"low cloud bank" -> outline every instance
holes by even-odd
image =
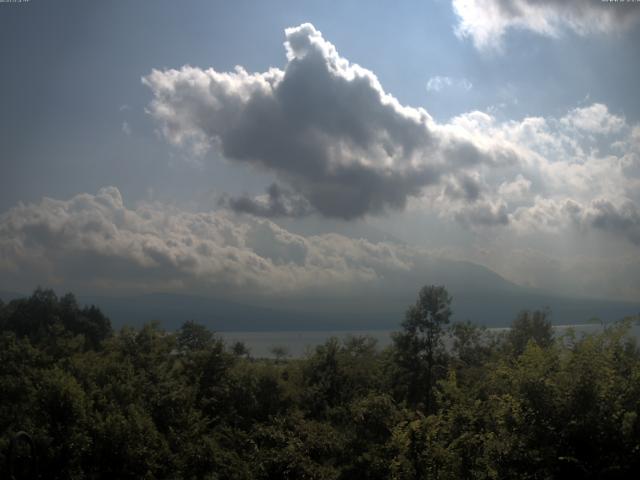
[[[427,255],[417,249],[382,242],[374,243],[333,234],[304,237],[285,230],[268,220],[251,217],[236,218],[224,212],[194,213],[159,204],[144,204],[132,209],[125,206],[117,187],[105,187],[95,195],[79,194],[68,200],[44,199],[38,203],[17,206],[0,215],[0,272],[4,289],[32,288],[37,284],[117,292],[187,291],[200,293],[213,291],[257,295],[279,295],[320,290],[328,292],[370,283],[381,279],[390,273],[410,270]]]

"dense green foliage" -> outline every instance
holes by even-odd
[[[228,345],[201,325],[188,321],[178,332],[165,332],[154,324],[112,332],[109,322],[96,307],[80,308],[71,294],[58,299],[51,291],[38,290],[29,298],[0,305],[0,478],[9,478],[7,455],[12,437],[21,430],[33,438],[33,460],[25,465],[29,450],[15,455],[14,472],[36,468],[41,479],[137,479],[141,478],[212,479],[294,479],[637,478],[640,466],[640,352],[630,331],[631,318],[591,335],[581,336],[571,332],[554,339],[546,312],[523,312],[507,334],[496,334],[468,323],[448,325],[450,297],[442,287],[425,287],[410,310],[391,347],[381,351],[371,338],[331,339],[300,360],[287,357],[286,351],[273,352],[277,359],[253,359],[243,344]]]

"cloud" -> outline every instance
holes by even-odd
[[[567,126],[575,128],[589,133],[606,134],[614,133],[620,131],[625,125],[625,118],[610,113],[606,105],[599,103],[595,103],[587,107],[583,107],[574,109],[561,119],[561,122]]]
[[[300,217],[308,215],[312,213],[312,209],[306,199],[287,190],[281,187],[276,184],[272,184],[267,190],[267,194],[256,197],[251,197],[247,195],[235,197],[224,195],[220,198],[219,205],[227,208],[238,213],[244,213],[266,218],[281,217]]]
[[[593,202],[590,209],[585,214],[585,221],[595,228],[608,232],[614,235],[622,236],[636,245],[640,245],[640,210],[633,202],[626,202],[617,206],[611,202],[606,200],[599,200]]]
[[[443,192],[446,197],[455,200],[463,200],[466,202],[473,203],[480,199],[483,195],[484,186],[480,180],[478,174],[474,175],[460,175],[456,177],[452,177],[445,186]]]
[[[265,218],[312,215],[349,219],[403,209],[410,198],[442,219],[453,219],[468,227],[509,229],[519,236],[543,231],[554,235],[577,228],[609,232],[636,245],[631,212],[640,202],[640,128],[600,103],[577,107],[558,117],[533,117],[501,122],[488,113],[475,111],[462,114],[445,123],[436,123],[424,109],[404,106],[383,90],[374,73],[348,61],[309,23],[285,30],[287,59],[285,70],[273,68],[263,73],[249,73],[240,67],[225,73],[186,66],[178,70],[154,71],[142,80],[154,93],[149,109],[169,142],[202,153],[214,149],[236,164],[248,164],[275,174],[278,180],[263,196],[223,196],[221,205],[233,211]],[[511,11],[506,3],[496,3],[489,12],[508,10],[513,17],[523,8],[561,8],[555,2],[515,2]],[[598,211],[596,200],[613,206],[607,217],[611,221],[589,221]],[[453,79],[441,77],[431,85],[433,89],[454,83]]]
[[[544,198],[537,195],[533,204],[518,208],[512,215],[512,222],[516,230],[522,233],[539,232],[553,233],[558,234],[569,225],[582,226],[582,221],[580,217],[583,207],[579,204],[569,199],[562,199]]]
[[[640,204],[640,146],[638,125],[629,124],[624,117],[611,112],[605,104],[595,103],[570,110],[559,118],[527,117],[523,119],[499,122],[492,116],[482,112],[470,112],[453,118],[447,128],[456,129],[459,135],[468,135],[477,146],[489,141],[505,150],[513,150],[518,163],[501,165],[479,164],[471,171],[443,177],[444,185],[439,195],[432,195],[430,203],[433,208],[454,218],[469,226],[507,226],[521,236],[543,232],[553,235],[563,235],[576,227],[583,231],[604,231],[638,246],[635,214]]]
[[[430,78],[427,83],[426,87],[427,91],[434,92],[439,92],[445,89],[450,88],[454,88],[465,91],[469,91],[473,86],[471,82],[464,78],[460,79],[457,79],[446,76],[436,76]]]
[[[508,201],[517,202],[526,199],[531,189],[532,183],[530,180],[526,179],[519,173],[514,180],[501,183],[498,188],[498,195],[503,199]]]
[[[501,242],[492,237],[491,243],[474,252],[459,252],[458,256],[477,263],[487,265],[494,271],[517,283],[560,295],[588,298],[605,298],[626,300],[636,302],[640,293],[640,284],[637,273],[640,269],[640,259],[635,251],[614,255],[594,255],[593,251],[580,251],[574,239],[568,243],[568,247],[553,248],[553,245],[565,243],[561,241],[548,245],[528,245],[521,240],[516,242],[510,237]]]
[[[38,284],[85,293],[97,292],[117,295],[164,291],[229,297],[243,301],[291,298],[323,298],[327,295],[371,295],[372,291],[396,295],[405,294],[424,282],[443,282],[455,289],[467,281],[465,274],[472,267],[440,260],[468,258],[465,253],[453,255],[399,243],[383,241],[376,242],[336,234],[302,235],[291,232],[268,220],[245,215],[236,216],[225,211],[193,212],[158,203],[144,203],[128,208],[116,187],[105,187],[96,194],[79,194],[67,200],[46,198],[36,203],[18,205],[0,214],[0,289],[26,291]],[[511,278],[548,288],[549,275],[560,274],[566,284],[558,283],[558,293],[571,284],[571,272],[588,272],[589,283],[581,293],[602,295],[602,285],[606,285],[608,295],[638,298],[637,263],[637,251],[626,252],[617,245],[609,259],[556,254],[546,267],[533,257],[523,256],[518,249],[526,249],[526,242],[503,234],[530,220],[533,229],[559,230],[571,225],[578,231],[596,231],[628,240],[638,246],[640,238],[640,213],[634,205],[600,200],[586,204],[539,198],[535,206],[505,216],[506,205],[492,200],[479,200],[452,213],[462,222],[473,227],[499,229],[500,236],[491,235],[489,246],[495,250],[489,266]],[[486,257],[470,258],[486,265]]]
[[[492,49],[501,48],[503,38],[509,30],[526,30],[549,37],[556,37],[568,30],[580,35],[599,33],[616,33],[639,20],[640,12],[632,2],[604,2],[600,0],[452,0],[453,9],[459,20],[456,31],[459,36],[471,38],[477,49]]]
[[[503,203],[498,203],[485,202],[470,206],[466,206],[456,211],[454,215],[456,219],[464,224],[475,226],[491,227],[508,225],[510,220],[507,211],[507,206]]]
[[[568,225],[572,225],[583,231],[597,230],[619,238],[623,238],[636,246],[640,246],[640,210],[636,204],[629,200],[615,203],[609,199],[601,198],[582,204],[570,199],[561,200],[545,199],[538,197],[534,205],[519,209],[513,216],[519,224],[519,228],[529,231],[533,228],[556,232],[560,231]]]
[[[384,242],[375,243],[334,234],[310,236],[296,235],[267,220],[247,216],[240,218],[221,212],[200,213],[184,211],[162,204],[142,204],[133,209],[126,206],[117,188],[105,187],[96,194],[79,194],[68,200],[44,199],[38,203],[18,205],[0,215],[0,288],[28,289],[37,283],[67,288],[125,293],[163,291],[184,291],[209,294],[213,292],[240,295],[285,295],[292,292],[337,291],[360,288],[382,280],[389,275],[410,271],[428,256],[422,250]]]
[[[489,143],[480,146],[467,136],[461,136],[443,125],[438,125],[424,109],[401,105],[396,98],[385,92],[374,74],[340,56],[335,48],[309,23],[285,30],[287,61],[284,71],[274,68],[262,73],[249,73],[240,66],[231,73],[185,66],[178,70],[154,70],[142,80],[154,94],[148,110],[159,124],[166,139],[173,144],[190,148],[200,155],[213,148],[233,162],[249,164],[276,174],[280,183],[297,196],[303,199],[320,215],[348,219],[404,208],[409,197],[418,197],[428,187],[438,184],[444,174],[463,170],[482,163],[497,163],[507,161],[512,153]],[[289,210],[260,205],[244,197],[228,203],[257,214],[286,214]]]

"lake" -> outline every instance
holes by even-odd
[[[291,357],[301,357],[310,349],[322,344],[332,337],[341,339],[351,336],[370,336],[377,340],[379,348],[383,348],[391,344],[391,332],[400,330],[400,326],[397,330],[371,330],[349,331],[302,331],[242,332],[217,332],[227,343],[242,341],[250,350],[252,357],[273,357],[270,350],[274,347],[285,347]],[[561,334],[569,328],[574,328],[577,332],[585,334],[601,331],[603,327],[599,324],[583,324],[579,325],[558,325],[553,327],[557,334]],[[509,328],[489,328],[490,331],[505,331]],[[640,333],[640,328],[636,325],[633,330],[637,337]]]

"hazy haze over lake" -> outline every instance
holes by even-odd
[[[350,336],[368,336],[375,339],[379,348],[383,348],[391,344],[391,335],[395,330],[363,330],[361,331],[298,331],[264,332],[220,332],[219,335],[229,344],[236,341],[242,341],[249,348],[251,356],[258,357],[274,357],[270,350],[274,347],[285,347],[291,357],[300,357],[317,346],[322,344],[332,337],[343,340]],[[594,333],[602,331],[602,325],[595,323],[591,324],[569,325],[560,325],[552,327],[557,335],[561,335],[571,328],[575,329],[577,335]],[[640,326],[633,326],[632,331],[636,336],[640,336]],[[508,331],[508,328],[488,328],[492,332]]]

